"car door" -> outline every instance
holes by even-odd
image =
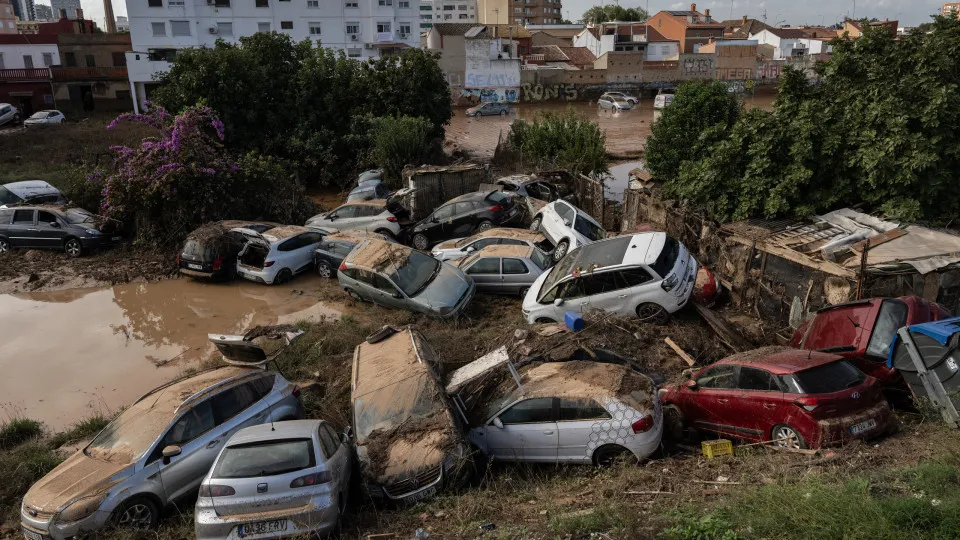
[[[281,242],[271,249],[272,255],[268,255],[266,259],[275,261],[276,271],[279,275],[280,270],[285,268],[294,273],[298,270],[298,260],[296,252],[302,247],[300,235],[296,235]]]
[[[488,292],[495,293],[501,292],[502,286],[501,265],[499,257],[479,257],[470,263],[463,271],[474,280],[478,289]]]
[[[453,231],[453,215],[455,203],[451,203],[437,209],[432,215],[427,222],[428,227],[421,232],[427,236],[431,243],[439,240],[448,238],[445,230]],[[453,239],[453,236],[448,237]]]
[[[571,278],[558,284],[553,291],[547,293],[543,298],[542,302],[549,302],[554,304],[553,318],[558,321],[562,321],[564,316],[565,312],[570,311],[581,313],[585,310],[588,302],[584,292],[584,277],[577,277]],[[560,305],[556,305],[556,299],[561,300]]]
[[[332,476],[332,480],[337,487],[337,494],[341,493],[344,472],[343,467],[342,453],[338,439],[332,435],[328,428],[327,424],[323,423],[318,427],[319,451],[323,460]]]
[[[224,441],[215,435],[216,422],[213,407],[212,397],[193,405],[181,414],[171,425],[160,442],[154,450],[149,461],[159,459],[161,463],[159,472],[167,502],[173,502],[198,489],[200,482],[211,466]],[[162,457],[163,448],[168,446],[179,446],[182,452],[168,460]]]
[[[638,266],[624,269],[619,272],[619,276],[627,286],[626,295],[626,305],[623,311],[624,314],[636,314],[636,307],[643,303],[652,302],[662,306],[662,301],[664,292],[660,285],[661,280],[654,278],[653,274],[647,269]]]
[[[556,241],[568,236],[576,214],[575,210],[569,205],[561,201],[556,202],[555,226],[554,233]]]
[[[558,435],[554,412],[554,397],[520,400],[502,412],[498,416],[504,427],[499,428],[492,424],[486,427],[487,447],[494,459],[510,461],[555,462],[557,458]]]
[[[348,442],[328,424],[323,424],[323,427],[337,447],[334,453],[334,461],[339,474],[336,480],[340,489],[340,493],[345,496],[349,496],[353,452]]]
[[[502,261],[500,292],[504,294],[518,294],[521,290],[529,287],[533,283],[532,273],[524,259],[514,258],[503,258]]]
[[[449,229],[445,227],[445,238],[451,238],[462,237],[471,234],[479,223],[478,215],[479,213],[479,208],[477,203],[469,201],[459,202],[454,204],[452,225]]]
[[[321,242],[323,237],[320,233],[311,231],[303,233],[297,236],[299,246],[291,253],[295,266],[295,273],[306,271],[313,267],[313,254],[315,250]]]
[[[557,423],[558,435],[558,462],[591,462],[593,448],[590,448],[591,436],[596,432],[601,422],[611,419],[610,413],[599,403],[595,399],[587,398],[559,398],[559,414]]]
[[[597,309],[612,313],[625,315],[633,312],[628,283],[620,271],[608,271],[606,272],[595,272],[589,275],[590,279],[586,281],[585,293],[589,309]]]
[[[10,233],[9,240],[12,247],[41,247],[38,237],[39,230],[35,224],[35,210],[31,209],[18,209],[13,212],[12,222],[9,229]]]
[[[731,402],[735,400],[738,392],[736,388],[737,382],[737,366],[728,364],[719,364],[706,369],[699,374],[695,380],[697,385],[693,389],[685,388],[687,400],[682,409],[688,424],[698,429],[729,436],[734,434]]]
[[[42,247],[55,248],[62,246],[67,233],[64,229],[64,225],[54,213],[44,210],[37,210],[36,216],[37,244]]]
[[[343,205],[335,210],[328,218],[331,227],[344,230],[356,228],[357,216],[357,205]]]
[[[788,414],[788,407],[796,407],[792,403],[786,404],[784,396],[776,377],[766,370],[742,365],[739,370],[736,399],[730,403],[730,407],[736,410],[730,416],[730,421],[739,437],[759,442],[768,440],[774,426],[782,421]]]

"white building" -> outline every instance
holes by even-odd
[[[127,8],[133,52],[127,54],[127,65],[136,110],[146,98],[146,88],[157,74],[168,70],[177,50],[192,47],[212,47],[217,39],[230,41],[262,31],[275,31],[289,34],[297,41],[310,38],[325,47],[343,50],[351,58],[366,59],[396,52],[406,47],[419,47],[420,0],[338,0],[335,7],[330,0],[128,0]]]
[[[0,69],[23,69],[46,68],[60,64],[58,47],[54,36],[51,43],[31,43],[35,41],[42,41],[34,36],[29,36],[30,40],[25,35],[23,40],[16,40],[20,42],[6,43],[0,44]]]
[[[799,29],[775,28],[768,28],[749,36],[749,40],[756,40],[761,45],[768,45],[773,47],[773,60],[779,60],[786,59],[807,54],[813,54],[809,50],[810,40],[807,33]]]
[[[645,52],[644,60],[651,61],[675,60],[679,58],[679,42],[665,37],[652,27],[641,23],[620,23],[612,22],[588,27],[574,37],[573,43],[574,47],[583,47],[588,49],[598,58],[608,52],[624,52],[641,51]]]
[[[116,16],[116,27],[118,32],[130,32],[130,26],[128,18],[125,16]]]

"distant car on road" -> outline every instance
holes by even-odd
[[[20,123],[21,117],[19,110],[15,107],[7,103],[0,103],[0,127],[7,125],[15,125]]]
[[[607,92],[602,95],[610,98],[624,100],[632,105],[636,105],[640,101],[637,97],[620,92]]]
[[[334,233],[327,236],[323,239],[314,252],[314,260],[318,273],[321,277],[328,278],[336,277],[337,270],[347,255],[358,245],[367,239],[373,238],[393,243],[397,242],[391,238],[375,233],[356,230],[349,230]]]
[[[513,228],[495,227],[475,234],[471,236],[442,242],[432,247],[432,255],[439,260],[448,262],[466,257],[475,252],[488,246],[503,245],[528,246],[547,252],[553,249],[544,236],[537,231]]]
[[[65,122],[65,116],[60,111],[54,110],[38,111],[22,122],[26,128],[27,127],[45,125],[58,125]]]
[[[426,251],[437,242],[461,237],[518,221],[523,213],[513,197],[500,191],[484,191],[464,194],[447,202],[415,225],[410,231],[412,246],[419,250]]]
[[[30,248],[63,250],[69,257],[78,257],[84,253],[101,248],[111,247],[123,239],[109,221],[102,225],[93,214],[81,208],[47,205],[30,206],[21,205],[10,208],[0,208],[0,253],[5,253],[14,248]]]
[[[621,98],[614,97],[605,94],[598,99],[598,106],[601,110],[624,111],[632,109],[633,105],[629,102]]]
[[[0,208],[21,204],[63,204],[67,202],[59,190],[44,180],[27,180],[3,184],[0,188]]]
[[[670,105],[675,97],[675,89],[661,89],[655,97],[654,104],[654,109],[663,109]]]
[[[852,440],[882,435],[890,430],[894,421],[889,407],[873,377],[867,376],[843,358],[832,354],[779,347],[769,347],[729,357],[700,370],[689,381],[660,390],[669,432],[675,437],[681,436],[684,427],[753,442],[770,442],[774,445],[799,449],[841,444]]]
[[[409,225],[409,211],[400,204],[391,199],[374,199],[374,200],[350,202],[340,206],[331,211],[311,217],[306,223],[306,227],[315,229],[336,230],[365,230],[397,238],[401,237],[405,226]]]
[[[518,295],[524,297],[532,284],[550,265],[552,261],[549,255],[535,247],[516,245],[492,245],[475,252],[465,258],[459,259],[453,263],[475,282],[478,291],[494,294]]]
[[[505,116],[510,114],[510,108],[508,104],[504,103],[498,103],[488,102],[466,109],[465,116],[472,117],[496,115]]]
[[[326,230],[314,230],[296,226],[283,226],[270,229],[263,233],[240,231],[250,238],[238,255],[237,272],[241,277],[253,281],[267,284],[286,283],[296,275],[314,268],[314,252],[324,236],[333,232]]]
[[[193,278],[210,279],[231,279],[236,276],[237,256],[246,243],[254,236],[274,228],[277,224],[266,222],[251,222],[236,220],[228,220],[206,224],[191,232],[187,237],[177,257],[179,273]]]
[[[534,216],[530,229],[542,232],[546,238],[554,244],[553,256],[555,261],[559,260],[570,251],[580,246],[603,239],[606,234],[602,226],[586,213],[566,201],[558,200],[546,205]]]
[[[248,537],[267,538],[296,535],[321,535],[335,530],[347,508],[354,451],[347,434],[338,434],[327,422],[320,420],[293,420],[244,428],[229,438],[201,485],[195,508],[195,532],[198,539],[244,538]]]

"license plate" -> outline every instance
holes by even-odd
[[[430,487],[403,499],[404,502],[408,503],[412,503],[431,497],[436,494],[437,491],[435,487]]]
[[[42,535],[29,530],[23,527],[22,531],[26,539],[31,540],[43,540],[47,538]]]
[[[196,264],[189,264],[190,263],[187,264],[188,268],[196,270],[202,270],[202,265]]]
[[[111,238],[112,241],[117,242],[121,241],[122,239],[122,237],[120,236],[115,236]]]
[[[854,425],[849,428],[850,432],[855,435],[874,429],[877,425],[876,420],[871,419],[864,422]]]
[[[246,279],[254,282],[258,281],[256,277],[247,273],[239,272],[240,276]]]
[[[273,520],[257,522],[247,524],[243,524],[238,527],[238,535],[241,537],[252,535],[257,535],[277,532],[286,531],[287,527],[287,519],[279,519],[277,520]]]

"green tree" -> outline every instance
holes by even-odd
[[[402,117],[382,117],[373,119],[370,134],[372,140],[371,149],[372,162],[384,170],[387,179],[399,181],[405,165],[419,165],[427,162],[436,148],[431,142],[433,126],[429,120],[406,116]]]
[[[519,119],[514,122],[508,135],[508,141],[511,147],[520,152],[523,160],[538,167],[562,168],[574,173],[601,173],[607,171],[605,145],[605,136],[597,124],[579,115],[571,109],[563,113],[547,112],[538,114],[531,123]]]
[[[649,18],[649,14],[641,7],[631,8],[624,8],[618,5],[594,6],[585,11],[581,19],[584,24],[598,24],[604,22],[616,21],[621,22],[634,22],[645,21]]]

